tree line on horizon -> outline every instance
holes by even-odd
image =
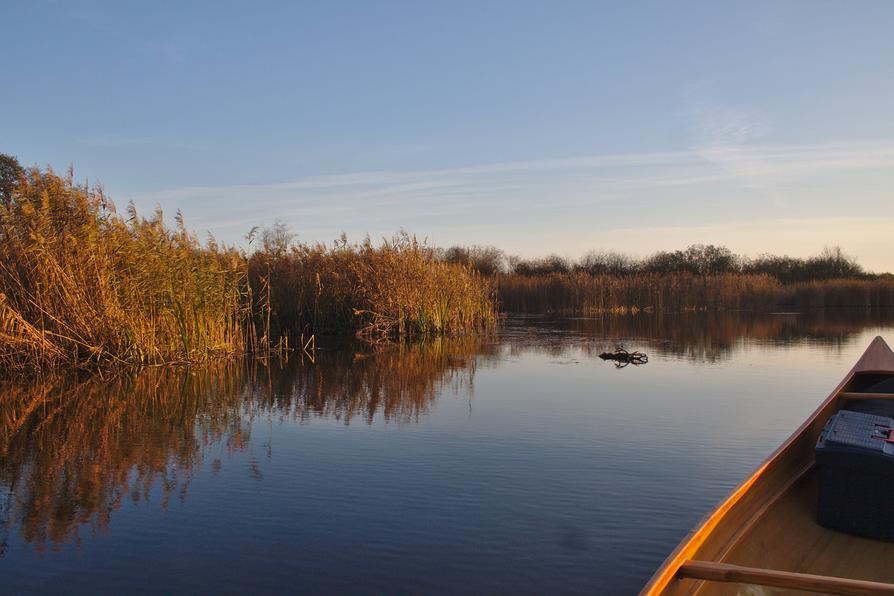
[[[764,253],[754,258],[736,254],[724,246],[693,244],[684,249],[672,251],[659,251],[643,258],[637,258],[617,251],[590,251],[577,260],[554,254],[543,257],[527,259],[511,255],[494,246],[452,246],[438,252],[445,261],[465,265],[486,276],[514,274],[529,277],[556,274],[583,273],[595,276],[609,276],[626,277],[641,274],[674,274],[711,275],[726,274],[769,275],[784,284],[837,279],[867,279],[888,278],[892,275],[868,273],[854,258],[848,255],[839,247],[827,247],[818,255],[802,258]]]

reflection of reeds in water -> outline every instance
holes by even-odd
[[[222,368],[197,373],[153,370],[134,377],[121,377],[105,383],[94,379],[84,382],[50,381],[25,388],[6,384],[0,393],[0,484],[9,491],[6,525],[16,523],[23,538],[41,547],[79,541],[79,527],[91,523],[94,531],[102,529],[126,496],[138,501],[157,485],[161,489],[163,507],[174,494],[185,495],[192,472],[202,461],[203,445],[223,442],[230,449],[239,449],[247,443],[248,436],[235,398],[239,377]]]
[[[137,501],[160,489],[162,507],[173,497],[185,498],[191,478],[200,471],[211,448],[235,452],[248,446],[252,420],[269,417],[308,420],[315,417],[333,417],[348,423],[357,416],[369,422],[379,413],[384,419],[401,422],[412,421],[425,414],[445,386],[470,389],[475,371],[475,356],[483,350],[480,338],[436,339],[425,344],[397,346],[370,352],[341,351],[333,354],[321,353],[316,363],[293,364],[281,369],[264,369],[222,364],[197,370],[177,369],[150,369],[133,376],[121,376],[105,382],[95,378],[80,382],[62,379],[24,387],[11,384],[0,385],[0,543],[4,532],[16,531],[26,541],[42,549],[80,541],[80,528],[91,527],[93,532],[102,531],[125,498]],[[211,466],[213,473],[222,463],[216,460]]]
[[[237,453],[248,446],[254,420],[276,419],[303,422],[321,419],[368,423],[378,419],[407,424],[429,413],[439,396],[452,391],[471,394],[477,367],[500,354],[534,352],[559,356],[574,348],[593,358],[617,339],[631,339],[630,347],[649,346],[649,352],[705,360],[727,357],[742,338],[782,344],[806,340],[841,346],[863,328],[894,324],[894,312],[861,310],[772,317],[741,313],[730,315],[697,313],[669,316],[652,314],[584,319],[535,320],[524,325],[511,320],[502,339],[471,337],[440,338],[424,343],[373,347],[359,343],[348,349],[319,352],[315,363],[300,361],[264,368],[256,364],[221,364],[200,369],[148,369],[136,375],[115,377],[109,381],[57,379],[24,387],[8,383],[0,387],[0,543],[4,533],[16,532],[23,540],[44,548],[79,542],[83,528],[101,532],[126,499],[139,501],[154,491],[160,491],[163,506],[172,498],[185,498],[191,479],[200,473],[216,473],[223,463],[216,460],[204,468],[211,452]]]
[[[271,412],[301,420],[317,417],[338,419],[348,423],[358,416],[371,423],[378,413],[387,421],[407,422],[415,420],[428,412],[433,402],[447,387],[455,392],[471,391],[478,358],[487,348],[488,344],[481,337],[467,336],[450,338],[438,337],[424,343],[389,345],[375,351],[355,351],[319,352],[316,366],[291,366],[282,374],[270,375],[267,388],[263,388],[263,379],[254,385],[267,390],[266,406]]]

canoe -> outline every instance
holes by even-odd
[[[894,378],[894,353],[881,337],[876,337],[862,356],[837,387],[808,419],[677,546],[642,590],[641,595],[790,594],[894,594],[894,543],[865,538],[826,529],[816,522],[818,481],[815,466],[814,449],[824,424],[840,409],[870,412],[894,406],[894,393],[877,391],[878,385]]]

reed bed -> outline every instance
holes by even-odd
[[[176,229],[166,228],[161,211],[148,218],[140,217],[131,205],[125,217],[117,213],[114,205],[101,191],[75,184],[71,175],[65,177],[35,169],[21,175],[15,190],[0,203],[0,365],[8,371],[66,365],[82,368],[119,364],[150,364],[199,361],[240,351],[245,345],[250,315],[249,291],[244,260],[237,251],[218,246],[212,239],[204,245],[185,229],[178,215]]]
[[[855,279],[843,279],[794,283],[784,287],[777,300],[780,305],[799,309],[812,308],[867,307],[894,307],[894,278],[880,278],[871,280]]]
[[[888,278],[866,279],[837,279],[783,284],[768,274],[727,274],[701,275],[688,273],[615,275],[593,275],[581,272],[571,272],[532,276],[515,274],[499,274],[496,279],[500,306],[507,312],[522,313],[588,314],[631,313],[647,310],[674,312],[693,310],[770,310],[780,308],[808,309],[814,308],[861,307],[884,308],[894,307],[894,280]]]
[[[268,296],[270,331],[273,335],[297,337],[317,333],[352,332],[371,340],[421,335],[458,334],[487,330],[495,325],[496,317],[491,280],[464,265],[448,263],[438,258],[437,252],[421,243],[414,237],[403,233],[376,246],[369,239],[353,245],[343,238],[330,247],[318,244],[266,245],[249,258],[249,275],[252,286],[260,289],[261,296]]]
[[[701,275],[687,273],[659,274],[647,273],[623,276],[609,275],[592,275],[581,271],[534,276],[507,274],[497,276],[498,299],[501,307],[508,312],[521,313],[591,314],[615,314],[634,313],[645,310],[670,311],[702,310],[765,309],[773,307],[782,286],[776,279],[768,275],[725,274]]]
[[[74,183],[71,171],[66,178],[37,169],[18,170],[14,181],[5,173],[0,188],[0,374],[32,372],[63,366],[85,369],[198,362],[241,353],[263,353],[324,333],[354,333],[373,340],[421,335],[467,333],[489,328],[496,322],[491,282],[469,267],[438,260],[436,252],[405,233],[374,247],[370,240],[354,245],[343,239],[331,246],[296,244],[269,235],[262,249],[251,254],[218,244],[211,238],[203,243],[187,230],[178,212],[175,228],[167,227],[160,209],[149,218],[138,215],[131,204],[123,216],[101,190]]]
[[[671,252],[660,251],[642,259],[616,252],[589,252],[577,261],[556,255],[533,259],[521,259],[489,246],[453,247],[441,252],[446,261],[466,263],[476,270],[493,274],[497,278],[500,302],[505,311],[525,313],[620,313],[653,310],[665,311],[794,308],[859,307],[894,307],[892,274],[871,274],[839,247],[826,247],[820,254],[807,258],[762,254],[755,258],[739,255],[722,246],[694,244],[685,249]]]

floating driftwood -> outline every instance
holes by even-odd
[[[622,347],[618,346],[614,352],[605,352],[600,354],[599,357],[604,360],[611,360],[619,368],[629,365],[629,364],[638,365],[644,364],[648,362],[648,356],[644,353],[637,351],[630,352]]]

